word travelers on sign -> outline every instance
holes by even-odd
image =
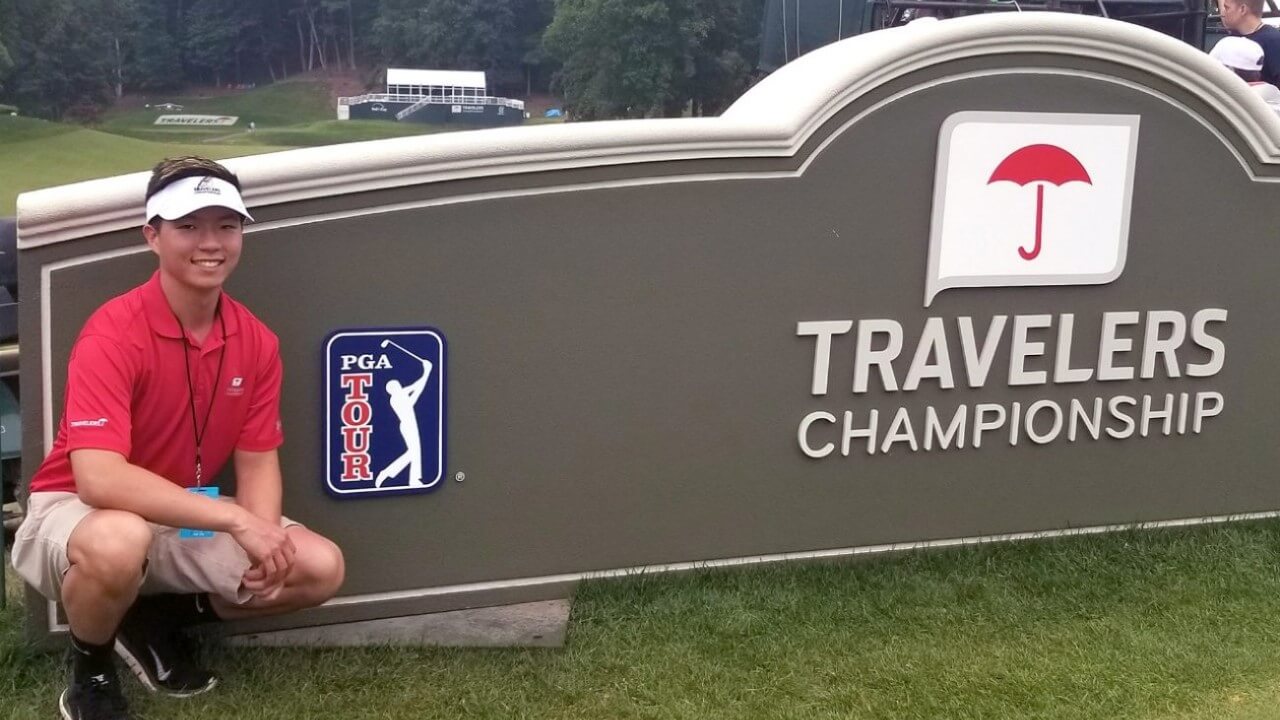
[[[1155,379],[1160,373],[1169,380],[1206,379],[1217,375],[1225,365],[1226,345],[1220,334],[1229,314],[1222,308],[1204,308],[1189,315],[1174,310],[1103,312],[1094,346],[1087,350],[1092,363],[1078,362],[1076,320],[1073,313],[992,316],[983,332],[970,316],[957,317],[953,324],[958,347],[949,338],[944,318],[928,317],[910,353],[902,323],[888,318],[799,322],[796,336],[814,339],[810,394],[823,397],[830,392],[835,340],[854,331],[852,366],[841,364],[853,395],[911,393],[926,385],[952,391],[961,382],[976,391],[989,385],[998,354],[1008,358],[1005,384],[1009,387]],[[1121,440],[1134,436],[1199,434],[1206,420],[1222,413],[1226,400],[1221,393],[1205,387],[1194,391],[1072,398],[1065,402],[1048,398],[1007,403],[984,402],[958,403],[949,412],[930,405],[921,410],[848,409],[838,414],[824,410],[809,412],[800,422],[796,436],[804,455],[818,459],[837,453],[847,458],[864,441],[867,455],[886,454],[899,446],[917,451],[982,448],[984,434],[1007,429],[1009,445],[1016,446],[1023,437],[1038,445],[1064,438],[1071,443],[1083,438]],[[1051,352],[1049,338],[1057,338]]]

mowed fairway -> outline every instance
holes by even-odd
[[[193,154],[219,159],[283,150],[463,130],[462,126],[374,121],[338,121],[327,88],[319,82],[296,81],[284,82],[241,93],[201,98],[165,98],[183,106],[182,113],[237,116],[237,125],[214,127],[158,126],[154,122],[162,112],[150,107],[108,111],[94,128],[0,114],[0,216],[14,215],[17,195],[25,191],[96,178],[147,170],[164,157]],[[257,128],[251,132],[247,126],[251,120]]]
[[[16,196],[21,192],[90,179],[147,170],[164,157],[191,154],[201,154],[218,159],[273,151],[287,148],[266,146],[236,146],[195,143],[159,143],[140,140],[69,125],[22,117],[0,116],[0,215],[9,216],[15,214]]]
[[[284,128],[336,118],[336,111],[325,86],[319,82],[293,81],[268,85],[246,92],[207,97],[165,97],[165,101],[181,105],[183,110],[163,111],[151,108],[115,109],[104,114],[100,126],[103,131],[152,140],[170,141],[175,139],[201,141],[229,136],[251,135],[248,131],[249,122],[253,122],[259,131]],[[236,125],[205,127],[156,125],[155,121],[160,114],[195,114],[236,116]]]
[[[575,598],[567,644],[563,649],[511,650],[384,648],[314,650],[225,649],[215,659],[225,681],[214,693],[183,701],[146,696],[130,678],[128,692],[145,718],[491,718],[639,720],[684,719],[1068,720],[1260,720],[1280,715],[1280,521],[1236,525],[1117,534],[933,551],[840,564],[778,566],[586,583]],[[57,657],[32,651],[21,643],[16,592],[0,616],[0,707],[14,720],[55,717],[55,699],[64,682]]]

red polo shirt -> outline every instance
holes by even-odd
[[[202,471],[205,484],[211,483],[235,449],[267,452],[283,443],[279,412],[282,371],[277,337],[244,307],[223,292],[220,310],[226,333],[217,318],[202,345],[182,331],[164,296],[157,272],[148,282],[104,304],[89,318],[72,350],[68,368],[63,414],[53,448],[31,481],[30,492],[76,491],[68,454],[75,449],[100,449],[118,452],[131,462],[183,486],[194,486],[196,440],[191,416],[189,387],[193,386],[196,420],[203,428],[207,412],[211,414],[201,442]],[[189,386],[183,352],[189,360],[192,380]],[[217,379],[219,357],[224,354],[221,373]]]

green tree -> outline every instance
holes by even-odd
[[[295,72],[317,69],[349,71],[372,61],[428,67],[486,70],[492,86],[511,90],[528,88],[535,83],[538,69],[553,62],[541,54],[541,35],[552,14],[553,0],[137,0],[0,0],[0,99],[19,103],[31,112],[57,117],[73,106],[98,105],[129,91],[176,90],[191,82],[238,82],[276,80]]]
[[[243,23],[236,0],[203,0],[190,6],[187,10],[186,22],[187,32],[182,44],[186,66],[202,79],[221,86],[225,71],[231,66],[238,53],[238,43]]]
[[[182,71],[182,50],[180,40],[171,29],[181,25],[181,16],[176,16],[173,4],[168,0],[136,0],[134,9],[133,30],[125,70],[126,77],[130,86],[135,89],[152,91],[178,88],[185,83],[186,77]]]
[[[5,45],[0,40],[0,92],[3,92],[5,81],[14,64],[12,59]]]
[[[540,89],[546,89],[545,69],[557,67],[554,61],[547,53],[543,43],[543,35],[554,14],[555,8],[555,0],[517,0],[515,10],[515,31],[518,44],[514,49],[518,55],[509,62],[513,69],[518,68],[523,74],[523,83],[523,87],[515,86],[528,95],[532,94],[536,82]],[[503,86],[509,85],[507,78],[500,78],[496,84]]]
[[[517,56],[518,40],[514,35],[515,17],[512,0],[383,0],[373,24],[373,33],[379,39],[382,58],[387,64],[400,64],[433,69],[497,70],[510,65]]]
[[[0,98],[5,97],[5,81],[14,65],[13,57],[8,48],[13,43],[17,31],[13,6],[13,0],[0,0]]]
[[[690,22],[688,0],[557,0],[555,15],[544,37],[546,50],[562,64],[555,83],[564,94],[566,106],[575,118],[587,120],[614,117],[642,117],[658,113],[676,114],[686,93],[686,77],[691,74],[689,48],[706,29]]]
[[[757,0],[697,0],[695,14],[704,21],[705,33],[693,49],[692,56],[693,75],[689,79],[689,91],[694,115],[717,115],[742,94],[751,84],[755,59],[758,55],[759,36],[763,4]]]
[[[138,16],[137,0],[101,0],[102,14],[99,18],[99,25],[103,33],[107,34],[110,54],[108,81],[112,88],[114,97],[118,99],[123,96],[126,79],[127,54],[131,49],[134,38]]]
[[[293,55],[293,30],[288,11],[290,7],[288,0],[246,0],[248,6],[241,12],[242,30],[238,45],[246,63],[256,68],[248,74],[252,77],[275,81],[289,76],[289,60]]]
[[[694,114],[718,113],[749,85],[752,64],[748,61],[758,31],[759,11],[757,0],[557,0],[554,18],[543,39],[545,49],[562,63],[555,79],[573,116],[582,119],[616,117],[675,116],[690,108]]]
[[[12,6],[14,23],[18,31],[11,51],[13,64],[7,94],[27,113],[57,119],[72,110],[87,114],[108,101],[111,55],[110,38],[99,30],[98,22],[107,12],[102,0],[15,0]]]

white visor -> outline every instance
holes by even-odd
[[[223,207],[235,211],[247,221],[253,220],[247,210],[239,193],[230,182],[211,176],[197,176],[177,180],[152,196],[146,203],[146,222],[150,222],[157,216],[165,220],[177,220],[205,207]]]

